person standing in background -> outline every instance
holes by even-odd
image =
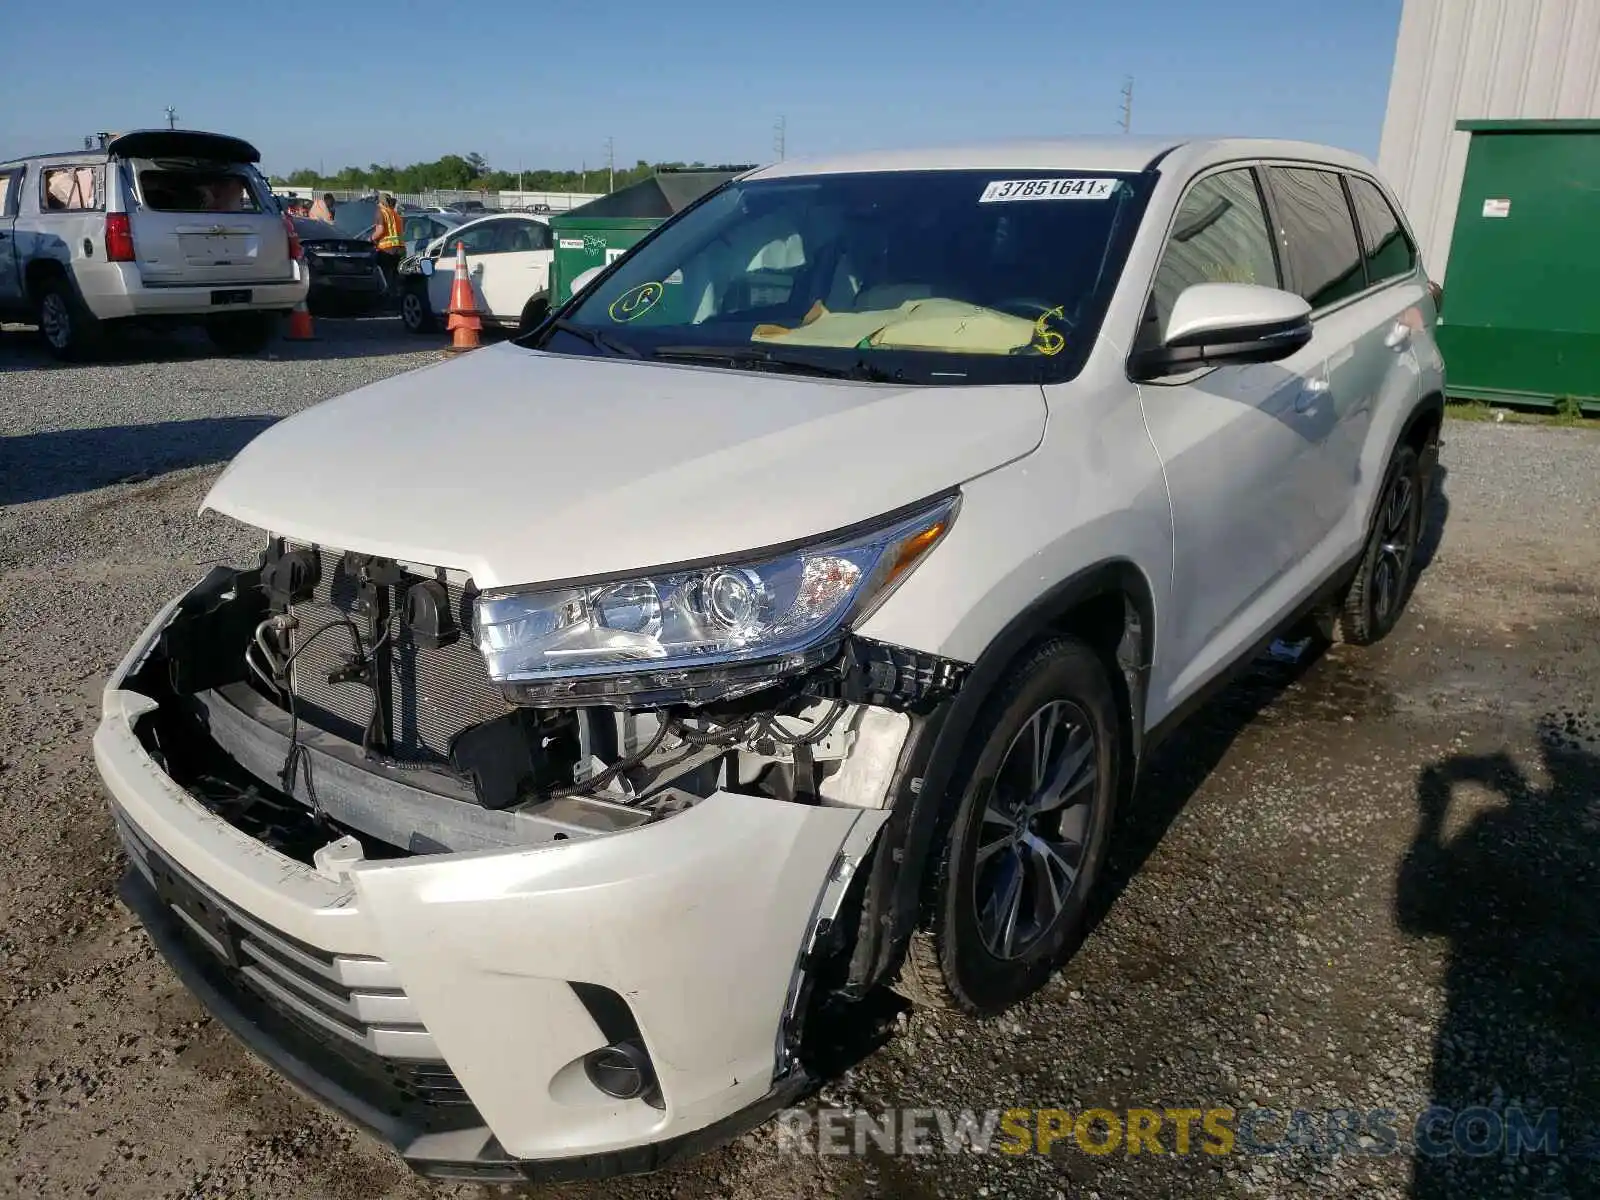
[[[333,223],[336,210],[335,200],[331,193],[324,193],[312,206],[308,215],[310,219],[329,223]]]
[[[389,193],[383,193],[379,199],[376,215],[376,222],[372,234],[387,283],[387,289],[391,295],[397,290],[399,265],[404,255],[403,220],[396,205],[395,197]]]

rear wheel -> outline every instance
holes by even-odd
[[[1389,633],[1397,622],[1411,591],[1416,548],[1421,534],[1423,493],[1418,455],[1411,446],[1403,444],[1396,449],[1386,475],[1362,561],[1339,614],[1339,632],[1343,640],[1360,646],[1374,643]]]
[[[221,315],[210,318],[206,325],[208,335],[213,344],[225,354],[255,354],[263,350],[272,339],[276,326],[275,314],[262,312]]]
[[[437,320],[432,312],[424,285],[408,284],[401,297],[400,306],[400,314],[404,328],[409,332],[416,334],[425,334],[434,332],[437,328]]]
[[[955,812],[936,841],[931,928],[915,934],[897,985],[912,1001],[987,1015],[1004,1010],[1038,989],[1078,946],[1086,929],[1087,902],[1105,857],[1120,773],[1123,742],[1115,697],[1104,666],[1087,644],[1064,637],[1041,645],[1017,666],[988,705],[974,732],[975,747],[955,784],[962,789]]]
[[[59,277],[46,280],[38,292],[37,319],[41,338],[52,356],[64,361],[78,361],[91,357],[100,347],[103,331],[101,323],[85,307],[68,281]]]

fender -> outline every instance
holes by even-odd
[[[930,850],[955,810],[951,787],[979,715],[1017,658],[1034,642],[1062,631],[1061,619],[1083,603],[1107,596],[1121,596],[1126,610],[1113,684],[1128,715],[1124,793],[1130,791],[1143,745],[1144,708],[1155,628],[1154,604],[1145,577],[1130,560],[1107,560],[1082,570],[1047,590],[1000,632],[977,659],[957,696],[926,715],[915,716],[898,766],[890,815],[879,835],[862,897],[860,923],[843,996],[858,999],[873,987],[892,980],[925,907],[924,877]]]

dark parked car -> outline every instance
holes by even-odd
[[[381,305],[385,292],[385,281],[380,269],[375,247],[370,241],[354,238],[333,224],[296,217],[294,226],[304,251],[310,274],[309,307],[318,311],[367,311]]]

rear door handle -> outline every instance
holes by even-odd
[[[1408,347],[1413,333],[1412,327],[1404,321],[1396,321],[1384,338],[1385,347],[1395,350],[1401,350]]]

